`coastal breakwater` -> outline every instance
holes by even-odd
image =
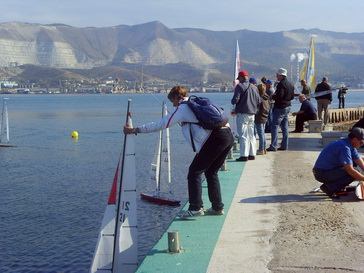
[[[360,119],[364,117],[364,107],[356,107],[358,108],[354,108],[334,109],[330,109],[329,112],[329,123],[337,123],[355,121]]]
[[[351,108],[337,109],[338,108],[333,109],[329,109],[329,118],[328,123],[330,124],[340,126],[337,128],[333,130],[347,130],[346,126],[348,126],[344,124],[351,124],[360,119],[364,117],[364,106],[360,106],[360,107]],[[295,117],[293,116],[289,116],[289,124],[294,127],[295,121]],[[346,128],[341,128],[342,124]]]

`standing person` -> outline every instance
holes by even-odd
[[[295,130],[291,132],[295,133],[299,133],[304,131],[303,130],[304,122],[310,120],[317,120],[317,111],[313,105],[306,97],[303,93],[299,95],[299,100],[301,104],[300,110],[297,112],[293,112],[292,115],[297,117],[296,118],[295,125]]]
[[[268,80],[265,81],[266,89],[266,94],[269,96],[270,106],[267,122],[265,128],[265,133],[271,133],[271,126],[273,118],[272,112],[274,104],[274,102],[272,99],[272,97],[275,91],[272,85],[272,81],[268,79]]]
[[[342,108],[344,109],[345,107],[345,98],[348,88],[344,85],[343,85],[339,88],[338,95],[339,105],[339,109]]]
[[[329,104],[331,104],[332,100],[332,93],[328,93],[330,94],[327,94],[315,97],[317,101],[317,105],[318,115],[319,120],[322,120],[322,112],[324,112],[324,117],[323,122],[325,126],[328,122],[329,116]],[[322,82],[317,85],[315,91],[315,93],[324,91],[328,91],[332,89],[328,83],[328,79],[327,77],[323,77]]]
[[[302,88],[301,94],[304,94],[308,100],[309,98],[310,100],[310,95],[311,91],[310,87],[309,87],[304,79],[303,79],[300,81]]]
[[[273,95],[275,91],[272,85],[272,81],[268,79],[268,81],[267,79],[265,83],[266,87],[266,91],[267,95],[271,98]],[[272,102],[273,104],[273,101]]]
[[[258,91],[262,101],[260,105],[257,113],[255,116],[255,125],[256,129],[259,139],[259,148],[256,154],[258,155],[262,155],[266,154],[266,145],[265,130],[265,126],[268,118],[270,107],[270,103],[269,96],[266,94],[265,85],[261,84],[259,85],[258,86]]]
[[[261,103],[261,99],[258,93],[257,87],[249,82],[249,73],[245,70],[241,70],[238,75],[239,84],[235,88],[233,97],[231,101],[232,104],[235,105],[235,111],[237,115],[236,121],[240,147],[240,157],[235,160],[240,161],[254,160],[256,153],[256,141],[254,133],[254,119],[256,112],[257,114],[259,104]]]
[[[288,150],[288,115],[290,111],[291,101],[294,97],[294,88],[293,84],[288,81],[287,76],[287,70],[283,68],[279,68],[276,74],[278,83],[275,92],[271,98],[275,101],[272,114],[273,114],[273,119],[271,127],[271,144],[267,151]],[[279,125],[282,131],[282,141],[280,147],[278,147],[278,129]]]
[[[320,187],[322,191],[331,197],[335,197],[337,192],[343,189],[355,180],[364,181],[364,175],[359,172],[353,167],[353,163],[355,163],[364,171],[364,164],[363,160],[358,153],[357,149],[364,144],[364,129],[357,127],[352,129],[347,138],[335,141],[327,145],[321,152],[313,168],[313,173],[316,180],[323,183]]]
[[[253,85],[257,86],[257,82],[255,78],[254,77],[250,77],[252,78],[249,78],[249,83],[253,84]]]
[[[168,98],[176,109],[158,121],[149,123],[132,128],[128,127],[124,127],[124,133],[129,134],[148,133],[162,130],[178,123],[181,124],[183,134],[188,143],[196,148],[196,154],[189,168],[187,179],[188,181],[189,209],[179,216],[183,218],[197,216],[201,216],[205,214],[221,215],[224,214],[218,172],[220,168],[223,164],[233,144],[233,137],[230,128],[228,124],[218,129],[210,130],[206,130],[199,125],[196,117],[188,105],[185,103],[188,99],[188,91],[186,87],[180,86],[174,86],[168,94]],[[203,172],[206,178],[208,190],[208,194],[212,207],[206,211],[203,209],[201,178]]]

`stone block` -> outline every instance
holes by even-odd
[[[308,121],[309,127],[309,133],[320,133],[322,130],[322,120],[310,120]]]
[[[348,131],[323,131],[322,133],[321,131],[322,141],[323,146],[325,146],[329,143],[334,142],[332,141],[338,140],[342,138],[346,138],[348,134]]]

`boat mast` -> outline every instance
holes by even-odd
[[[122,180],[124,169],[125,157],[127,134],[124,134],[124,139],[123,148],[122,159],[120,180],[119,186],[117,204],[116,203],[117,208],[115,218],[114,240],[113,249],[113,253],[112,258],[113,256],[111,267],[111,272],[115,273],[114,272],[115,263],[116,257],[115,258],[116,253],[115,249],[116,249],[118,237],[117,235],[119,231],[119,226],[118,224],[120,220],[120,204],[121,198]],[[127,112],[125,124],[128,125],[130,118],[131,115],[130,110],[131,99],[128,99],[127,110]]]
[[[159,168],[157,168],[158,173],[157,174],[157,192],[158,196],[160,194],[161,186],[160,184],[161,180],[161,167],[163,155],[163,144],[164,130],[160,130],[159,147],[158,156],[159,154],[158,162]],[[165,103],[163,101],[162,106],[162,119],[164,115],[164,105]]]
[[[167,159],[165,159],[169,162],[167,162],[168,180],[168,186],[170,194],[171,192],[171,187],[170,189],[171,181],[171,159],[170,150],[171,152],[170,145],[170,136],[169,129],[168,127],[164,130],[166,130],[166,143],[167,155]],[[164,116],[167,116],[168,112],[167,106],[165,102],[164,104]]]

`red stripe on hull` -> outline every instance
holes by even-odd
[[[180,206],[180,201],[164,197],[154,195],[145,193],[141,193],[140,195],[142,200],[143,200],[156,204],[161,205],[176,206]]]

